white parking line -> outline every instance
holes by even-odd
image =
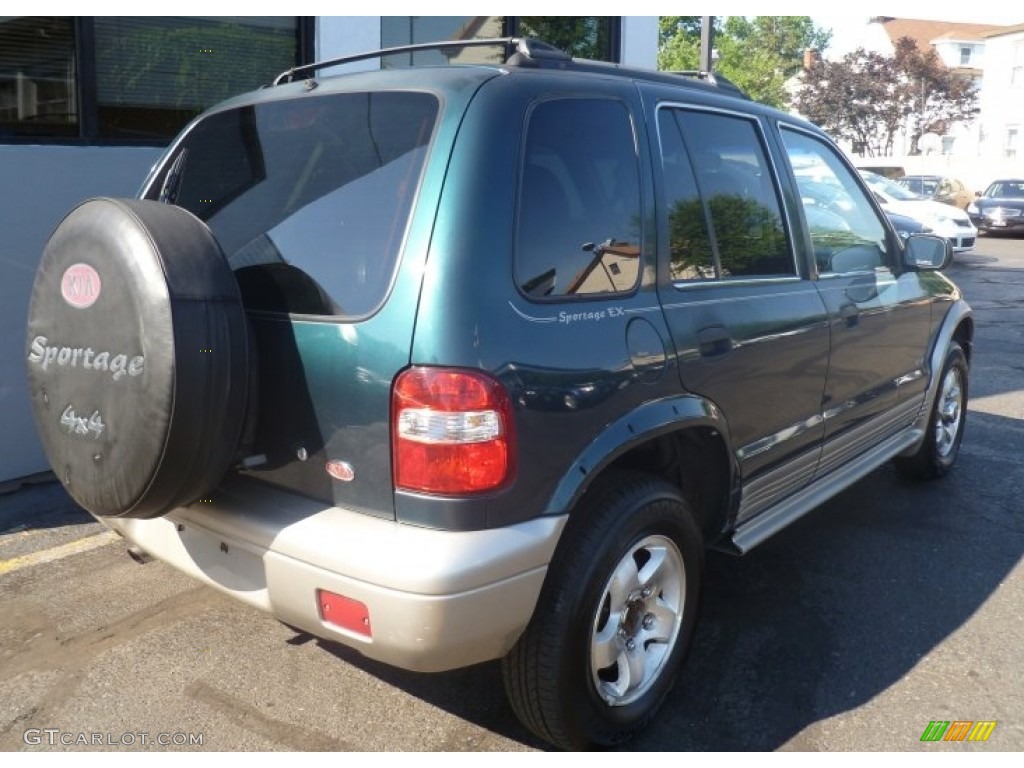
[[[30,566],[57,561],[68,556],[86,552],[123,539],[113,531],[107,531],[102,533],[29,554],[16,557],[6,560],[0,560],[0,575],[13,572]]]

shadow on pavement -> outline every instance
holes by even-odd
[[[713,556],[709,561],[703,614],[688,664],[655,726],[632,746],[636,749],[775,750],[813,723],[862,706],[906,676],[926,655],[958,629],[980,608],[1024,555],[1024,524],[1017,513],[1023,471],[1007,454],[1005,470],[1017,476],[995,484],[985,476],[994,470],[988,459],[971,451],[971,441],[995,428],[1021,428],[1016,420],[971,412],[963,452],[956,470],[944,480],[921,484],[901,480],[890,467],[883,467],[745,557]],[[920,712],[922,729],[934,713]]]
[[[492,662],[443,673],[418,673],[401,670],[366,658],[351,649],[327,640],[318,640],[318,645],[326,651],[412,696],[506,738],[537,749],[546,750],[549,746],[537,739],[519,723],[505,698],[499,662]],[[475,749],[471,744],[462,748]]]
[[[96,523],[95,519],[75,503],[56,479],[52,475],[32,478],[25,482],[6,483],[0,491],[0,535],[40,529],[57,528],[72,525]]]

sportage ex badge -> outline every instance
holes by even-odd
[[[97,271],[92,267],[83,263],[77,263],[68,267],[63,274],[61,282],[61,292],[64,299],[71,306],[84,309],[92,305],[99,297],[101,290],[101,280]]]

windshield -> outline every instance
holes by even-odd
[[[985,197],[1000,198],[1024,198],[1024,180],[1016,181],[1002,181],[994,182],[985,192]]]
[[[896,180],[896,183],[914,193],[926,197],[932,197],[936,194],[939,183],[938,178],[920,177],[904,177]]]
[[[897,201],[924,200],[921,196],[894,182],[881,175],[868,171],[861,171],[861,174],[871,189],[889,201]]]

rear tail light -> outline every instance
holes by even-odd
[[[395,486],[404,490],[453,495],[471,494],[496,489],[508,483],[514,472],[514,434],[510,401],[504,387],[493,377],[478,371],[422,367],[413,367],[400,374],[394,383],[392,406],[392,431]]]

